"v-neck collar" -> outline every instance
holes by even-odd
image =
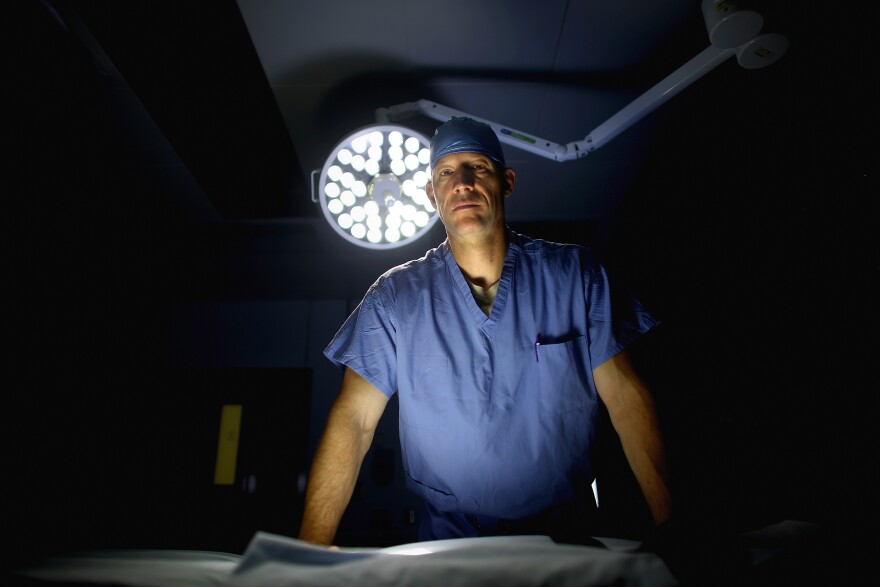
[[[462,302],[475,323],[487,336],[491,336],[496,325],[503,315],[511,290],[515,266],[522,249],[519,240],[519,235],[512,231],[508,231],[509,236],[506,256],[491,313],[488,317],[480,308],[464,276],[453,255],[447,239],[443,244],[444,254],[447,270],[457,290]]]

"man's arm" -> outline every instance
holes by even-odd
[[[388,401],[384,394],[353,370],[346,368],[340,392],[330,412],[324,432],[313,460],[305,498],[305,508],[299,536],[301,540],[327,545],[332,544],[339,524],[353,492],[363,459],[371,444],[376,427]]]
[[[671,517],[671,498],[668,486],[664,447],[652,397],[646,385],[637,374],[625,350],[594,369],[593,374],[598,393],[608,410],[611,421],[621,441],[624,453],[644,495],[655,523],[659,525]]]

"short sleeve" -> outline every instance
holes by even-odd
[[[613,291],[606,270],[600,263],[587,259],[584,273],[588,318],[588,334],[591,363],[594,369],[624,349],[653,327],[660,324],[629,291]]]
[[[347,367],[355,371],[389,398],[397,391],[396,333],[393,307],[380,281],[372,286],[356,309],[346,320],[324,351],[325,356],[336,365]]]

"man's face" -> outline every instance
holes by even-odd
[[[432,169],[432,180],[427,187],[428,197],[437,210],[449,236],[453,238],[467,238],[489,233],[495,230],[504,230],[504,200],[512,191],[515,181],[515,172],[511,169],[503,169],[486,156],[478,153],[457,153],[442,157]]]

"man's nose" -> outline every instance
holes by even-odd
[[[471,188],[474,184],[474,173],[469,167],[461,167],[454,172],[453,185],[455,189],[464,188]]]

